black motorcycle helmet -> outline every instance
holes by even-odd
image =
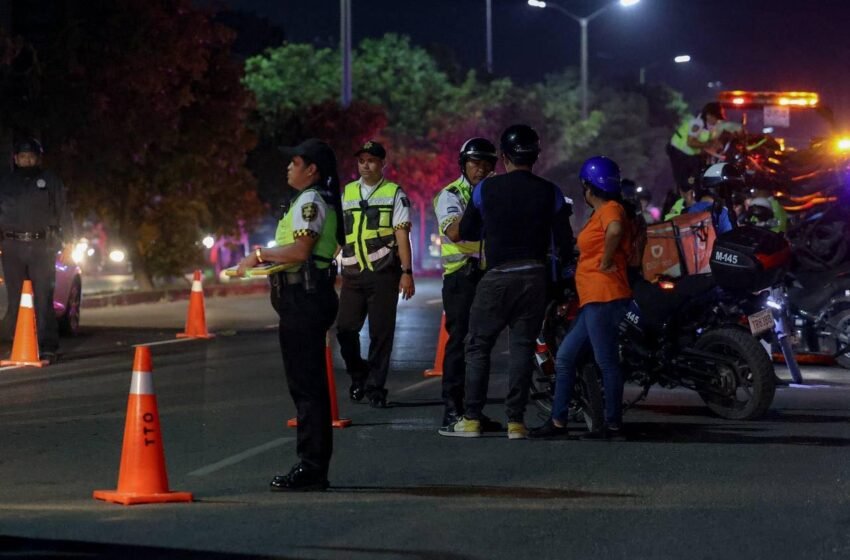
[[[28,152],[33,153],[39,156],[43,155],[44,151],[40,142],[34,138],[24,138],[16,141],[13,146],[13,152],[15,155]]]
[[[500,141],[500,148],[502,153],[508,157],[508,159],[516,165],[533,165],[537,160],[540,152],[539,137],[535,130],[528,125],[520,124],[509,126],[502,134]]]
[[[487,161],[495,165],[498,158],[496,148],[493,143],[486,139],[481,137],[474,137],[467,140],[460,149],[459,156],[459,164],[463,173],[466,161],[473,160],[480,160]]]
[[[718,102],[710,102],[705,104],[701,111],[699,116],[704,123],[706,122],[706,117],[710,115],[719,120],[725,120],[725,111],[722,105]]]

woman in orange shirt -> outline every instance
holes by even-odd
[[[554,404],[551,418],[543,425],[529,433],[529,438],[548,439],[567,437],[568,409],[575,382],[577,360],[589,342],[602,373],[605,393],[605,425],[600,429],[585,434],[581,439],[622,439],[622,403],[623,379],[619,363],[618,340],[618,325],[624,316],[631,293],[627,276],[627,268],[630,246],[628,219],[621,203],[620,170],[616,163],[608,158],[601,156],[588,159],[583,165],[579,176],[583,186],[585,202],[593,208],[593,213],[578,237],[577,244],[580,254],[575,279],[579,300],[580,310],[573,326],[559,348],[556,359],[556,380]]]

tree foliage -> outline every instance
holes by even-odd
[[[56,47],[41,54],[41,94],[33,99],[19,100],[24,109],[30,108],[30,128],[44,131],[60,174],[66,179],[75,208],[94,211],[98,217],[117,228],[132,257],[140,285],[150,287],[152,276],[178,274],[201,259],[200,237],[207,231],[231,232],[256,219],[261,210],[253,180],[243,164],[255,140],[245,125],[251,98],[240,84],[241,70],[229,55],[233,33],[185,0],[164,3],[130,0],[118,4],[101,1],[80,4],[71,27],[57,31],[51,44]]]

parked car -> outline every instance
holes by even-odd
[[[81,270],[77,265],[63,265],[57,255],[56,268],[56,280],[53,306],[59,325],[60,333],[71,336],[75,335],[79,332],[81,303],[82,297]],[[8,298],[5,286],[5,275],[2,269],[2,262],[0,262],[0,283],[3,287],[0,291],[0,314],[5,315],[8,304]]]

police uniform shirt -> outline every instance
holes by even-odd
[[[11,232],[45,232],[48,228],[58,226],[66,242],[73,238],[73,224],[66,198],[66,192],[63,182],[54,174],[46,169],[28,173],[20,168],[5,175],[0,183],[0,229]]]
[[[391,224],[394,230],[411,227],[410,212],[409,210],[410,202],[406,194],[400,187],[396,192],[393,207],[392,223]],[[384,178],[376,185],[372,186],[366,185],[361,178],[359,182],[360,186],[361,200],[367,200],[377,187],[383,183]]]
[[[452,223],[461,219],[466,206],[464,200],[456,193],[449,189],[443,189],[438,196],[436,203],[436,214],[440,232],[443,233]],[[461,177],[464,186],[468,187],[470,184],[465,177]]]
[[[292,230],[294,239],[305,236],[316,238],[320,237],[327,213],[327,204],[319,193],[314,189],[310,189],[301,192],[295,200],[290,210],[293,214],[292,219]]]

